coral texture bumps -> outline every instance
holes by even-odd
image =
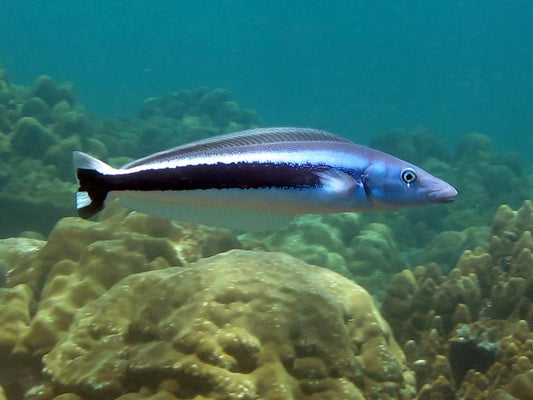
[[[373,393],[392,390],[395,398],[410,398],[414,390],[413,374],[406,368],[404,356],[368,293],[349,280],[333,272],[309,265],[285,254],[233,250],[182,268],[172,268],[131,275],[77,313],[69,332],[44,358],[45,370],[56,384],[78,393],[108,396],[151,389],[167,391],[177,398],[242,399],[275,399],[336,398],[362,399]]]

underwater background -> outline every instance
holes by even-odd
[[[336,1],[332,3],[316,1],[209,1],[151,2],[142,0],[74,2],[64,0],[45,2],[23,0],[2,6],[0,55],[14,82],[29,84],[36,75],[47,74],[60,81],[73,81],[87,110],[103,117],[130,116],[145,98],[175,90],[206,86],[227,88],[238,101],[259,112],[265,125],[322,127],[362,142],[391,129],[425,127],[437,132],[454,144],[465,132],[478,131],[487,134],[498,147],[522,152],[533,143],[529,133],[533,126],[531,111],[533,48],[531,44],[533,5],[526,0],[509,1],[383,1],[378,4],[362,1]],[[513,146],[509,137],[514,138],[521,146]]]
[[[471,1],[432,2],[204,1],[150,2],[137,0],[128,2],[18,1],[3,5],[0,18],[0,190],[0,399],[87,399],[533,399],[533,158],[533,24],[533,2]],[[460,194],[453,204],[386,212],[297,217],[290,225],[270,233],[248,233],[158,219],[128,210],[113,202],[94,222],[75,218],[72,151],[82,150],[116,166],[157,151],[202,138],[255,127],[287,125],[325,129],[415,163],[456,186]]]

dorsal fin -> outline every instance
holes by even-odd
[[[221,135],[209,138],[183,145],[136,160],[122,167],[124,169],[159,161],[164,158],[169,159],[184,158],[222,148],[232,148],[242,146],[257,144],[267,144],[283,142],[322,141],[348,143],[353,143],[349,140],[326,131],[307,128],[285,127],[275,127],[273,128],[260,128]]]

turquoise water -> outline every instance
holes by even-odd
[[[0,15],[0,399],[290,399],[415,398],[486,398],[489,394],[529,400],[533,366],[533,207],[532,203],[533,93],[533,3],[529,1],[261,1],[57,1],[4,1]],[[242,232],[161,219],[126,210],[113,201],[93,221],[76,218],[72,151],[84,151],[116,167],[153,152],[214,135],[263,126],[287,125],[322,128],[410,161],[454,185],[460,194],[454,203],[379,212],[302,216],[273,232]],[[375,302],[353,282],[368,290]]]
[[[9,72],[13,82],[28,84],[39,74],[48,74],[58,81],[68,80],[75,83],[82,103],[92,112],[104,117],[133,116],[145,98],[184,88],[194,88],[201,85],[228,88],[235,99],[245,106],[257,110],[265,125],[298,125],[325,128],[364,143],[393,129],[428,128],[454,143],[468,131],[484,132],[501,148],[528,154],[532,146],[533,58],[533,3],[526,1],[453,1],[449,2],[397,1],[368,2],[358,1],[178,1],[97,1],[85,2],[60,0],[52,2],[18,1],[3,6],[0,18],[0,61]]]

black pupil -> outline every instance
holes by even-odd
[[[403,176],[404,180],[406,183],[410,183],[410,182],[414,181],[415,177],[415,176],[412,172],[408,171],[405,171]]]

